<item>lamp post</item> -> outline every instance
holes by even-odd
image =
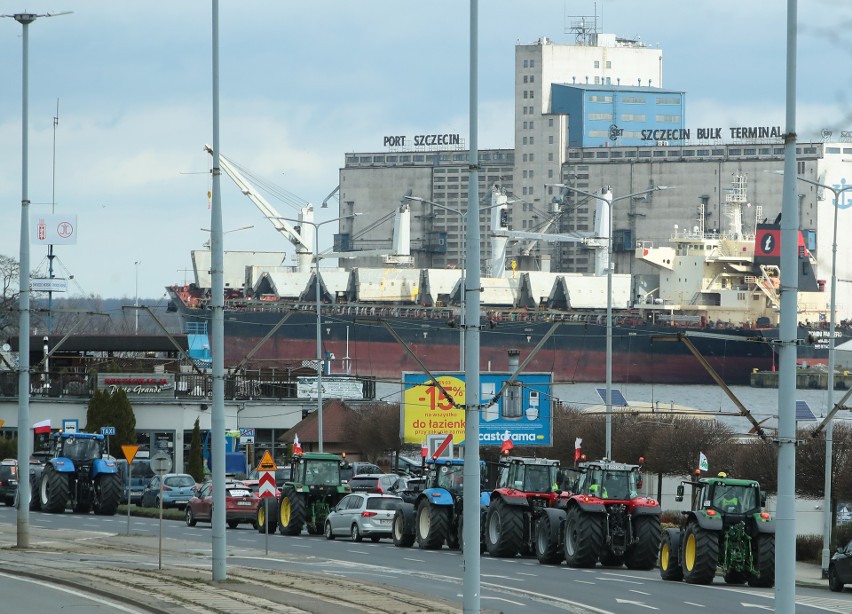
[[[314,230],[314,251],[316,294],[316,336],[318,369],[317,370],[317,416],[318,446],[319,452],[323,453],[323,423],[322,376],[324,361],[322,350],[321,313],[321,289],[320,257],[318,244],[319,238],[319,228],[323,225],[354,217],[361,213],[353,213],[348,215],[319,222],[308,221],[282,217],[276,218],[301,224],[312,226]]]
[[[28,467],[32,438],[29,432],[30,410],[29,406],[30,396],[30,272],[28,170],[29,138],[28,122],[29,112],[29,25],[38,18],[69,14],[69,12],[39,14],[21,13],[0,16],[13,19],[22,25],[22,169],[21,196],[19,283],[19,351],[18,380],[18,468]],[[20,504],[17,511],[17,548],[29,548],[29,505]],[[30,500],[30,487],[29,480],[21,480],[18,486],[19,501],[25,502]]]
[[[139,303],[138,280],[139,276],[139,266],[142,261],[140,260],[134,262],[135,270],[135,300],[134,304],[138,309]],[[135,314],[135,334],[138,335],[139,309],[134,310]]]
[[[826,411],[830,412],[833,406],[835,361],[835,354],[834,350],[836,323],[836,267],[838,212],[840,208],[840,194],[852,190],[852,185],[839,189],[798,176],[797,180],[831,191],[834,196],[833,228],[830,289],[830,310],[828,352],[828,370]],[[827,577],[830,555],[830,547],[832,527],[832,512],[831,508],[833,427],[833,419],[826,425],[826,439],[823,518],[824,526],[823,546],[821,564],[823,578]]]
[[[464,355],[465,305],[466,292],[465,285],[465,271],[466,263],[462,244],[465,233],[464,213],[460,210],[429,200],[419,197],[405,195],[403,198],[407,200],[419,202],[441,208],[456,214],[459,216],[459,224],[460,232],[458,244],[458,259],[460,264],[461,270],[460,284],[461,288],[460,297],[460,356],[459,369],[464,371]]]
[[[612,204],[616,202],[658,191],[673,189],[669,186],[658,186],[612,199],[612,189],[608,186],[604,186],[598,194],[588,192],[563,184],[546,184],[554,187],[558,187],[602,201],[607,209],[606,213],[608,221],[607,232],[607,258],[605,263],[607,278],[606,338],[606,393],[605,397],[606,411],[606,459],[612,459],[612,310],[612,234]]]

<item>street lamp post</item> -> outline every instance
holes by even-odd
[[[142,261],[140,260],[134,262],[135,270],[135,300],[134,305],[138,308],[139,304],[138,280],[139,276],[139,266]],[[135,308],[135,334],[138,335],[139,310]]]
[[[838,212],[840,208],[840,194],[852,190],[852,185],[839,189],[801,177],[796,177],[799,180],[833,192],[835,198],[834,205],[830,292],[830,310],[828,352],[828,369],[826,411],[830,412],[833,406],[835,362],[835,354],[834,349],[836,325],[836,267]],[[830,557],[830,546],[832,527],[831,493],[832,489],[832,458],[833,436],[833,420],[829,420],[826,426],[826,439],[823,516],[824,526],[823,546],[821,564],[823,578],[827,577],[828,566]]]
[[[317,355],[317,416],[318,448],[319,452],[323,453],[323,411],[322,388],[322,376],[324,364],[324,358],[322,352],[321,311],[321,282],[319,244],[319,228],[324,225],[360,215],[360,212],[320,222],[307,221],[281,217],[280,219],[306,225],[312,226],[314,230],[314,251],[316,292],[315,296],[316,302],[316,333]]]
[[[658,186],[612,199],[612,189],[608,186],[603,187],[599,194],[591,193],[563,184],[547,184],[552,186],[561,188],[600,200],[606,205],[608,222],[607,233],[607,259],[605,264],[607,277],[606,339],[606,393],[605,397],[606,411],[606,459],[612,459],[612,339],[613,335],[612,324],[612,261],[613,253],[612,246],[613,238],[612,222],[613,218],[612,209],[613,203],[657,191],[673,189],[669,186]]]
[[[461,269],[460,285],[461,289],[460,298],[460,339],[459,343],[460,351],[460,356],[459,369],[464,371],[464,357],[465,305],[466,292],[465,287],[465,275],[466,261],[462,244],[466,229],[464,221],[464,213],[460,210],[429,200],[419,197],[405,195],[403,198],[407,200],[419,202],[441,208],[456,214],[459,216],[459,222],[460,232],[458,244],[458,258]]]

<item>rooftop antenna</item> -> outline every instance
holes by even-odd
[[[51,207],[51,214],[55,214],[55,188],[56,166],[56,137],[57,127],[59,123],[59,100],[57,97],[56,106],[56,114],[53,118],[53,133],[52,156],[52,184]],[[48,312],[47,333],[49,336],[52,332],[52,298],[53,292],[51,283],[48,292]],[[54,259],[53,244],[49,244],[48,249],[49,279],[54,279],[54,274],[53,263]]]

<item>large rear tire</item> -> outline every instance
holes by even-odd
[[[545,564],[557,565],[561,563],[564,557],[564,553],[559,547],[559,532],[560,528],[555,518],[551,518],[549,514],[543,513],[539,519],[535,526],[535,553],[537,558],[540,563]]]
[[[507,505],[501,498],[497,498],[490,504],[486,520],[486,547],[489,555],[499,557],[514,557],[520,550],[523,540],[523,512],[519,507]]]
[[[70,486],[69,475],[61,473],[55,470],[52,465],[47,465],[44,470],[41,482],[40,495],[41,506],[43,511],[50,513],[63,513],[70,498]]]
[[[753,550],[755,558],[754,567],[758,571],[757,575],[749,575],[748,580],[749,585],[755,587],[770,587],[774,586],[775,576],[775,534],[760,533],[753,542]]]
[[[573,507],[568,513],[566,521],[566,528],[564,541],[565,559],[568,566],[576,568],[585,568],[594,567],[604,547],[604,519],[602,514],[586,513],[578,507]]]
[[[638,541],[624,553],[623,561],[629,570],[649,570],[654,568],[660,548],[661,536],[661,525],[659,515],[642,515],[634,518],[633,528],[634,536]]]
[[[305,523],[305,503],[300,493],[296,492],[292,487],[286,487],[282,493],[279,508],[279,530],[282,535],[299,535]]]
[[[116,473],[111,474],[102,474],[97,477],[94,486],[94,492],[93,509],[95,514],[100,515],[114,515],[121,500],[123,489],[120,476]]]
[[[30,474],[30,496],[29,509],[32,511],[37,511],[41,510],[40,489],[40,481],[39,479],[40,475]]]
[[[395,547],[411,547],[415,541],[416,537],[414,531],[410,530],[406,525],[405,513],[403,509],[397,509],[394,516],[392,527],[392,536]]]
[[[417,542],[420,548],[430,550],[442,548],[443,544],[447,537],[449,526],[449,508],[441,506],[433,505],[427,500],[423,499],[418,506],[416,513],[415,528]]]
[[[680,531],[677,529],[667,529],[663,534],[660,549],[660,574],[663,581],[681,581],[683,578],[683,570],[680,563],[679,553],[680,547]]]
[[[719,536],[717,532],[706,530],[695,522],[691,522],[687,527],[684,535],[683,550],[683,569],[684,579],[687,583],[698,584],[709,584],[713,582],[718,562],[719,550]]]

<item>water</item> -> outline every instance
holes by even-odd
[[[620,384],[613,383],[613,390],[620,390],[628,402],[652,403],[663,412],[669,412],[672,404],[720,414],[719,419],[741,433],[747,433],[751,426],[747,419],[737,416],[727,416],[723,414],[739,414],[739,410],[720,387],[711,385]],[[732,386],[731,390],[757,421],[777,416],[778,390],[743,386]],[[596,388],[605,388],[605,383],[581,383],[577,384],[558,384],[554,386],[553,396],[564,404],[582,409],[602,405],[601,399],[596,392]],[[797,389],[795,399],[807,402],[819,425],[826,412],[826,390]],[[377,383],[376,394],[379,399],[391,402],[400,402],[400,384]],[[834,402],[839,402],[847,391],[837,389],[834,393]],[[837,419],[852,419],[852,414],[842,411],[835,415]],[[798,425],[805,426],[805,422]]]

